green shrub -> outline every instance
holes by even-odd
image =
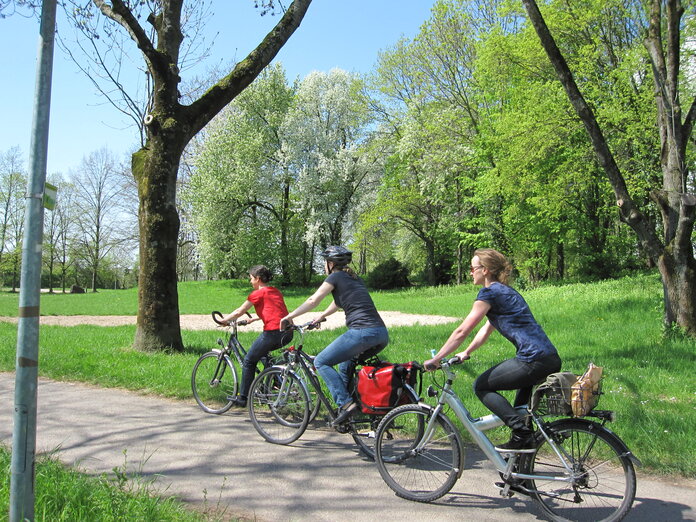
[[[408,269],[400,262],[394,258],[390,258],[376,266],[374,270],[367,275],[366,282],[368,286],[375,289],[384,290],[408,287],[410,283],[408,279]]]

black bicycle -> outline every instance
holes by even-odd
[[[218,320],[224,316],[219,311],[212,311],[212,318],[218,325],[227,327],[227,341],[217,338],[217,343],[221,348],[212,350],[202,355],[195,364],[192,372],[191,381],[192,391],[195,399],[202,410],[208,413],[221,414],[229,410],[232,405],[232,400],[237,396],[239,378],[237,369],[232,359],[236,361],[240,369],[247,352],[238,339],[237,333],[238,327],[248,324],[248,320],[235,321],[228,323]],[[277,360],[265,356],[261,361],[263,368],[271,367]],[[255,372],[259,373],[258,367]]]
[[[300,343],[283,351],[284,362],[265,369],[255,379],[250,391],[248,404],[250,419],[260,435],[269,442],[277,444],[289,444],[297,440],[305,431],[309,423],[316,415],[322,403],[328,412],[328,424],[341,433],[350,433],[356,443],[364,454],[370,458],[374,458],[374,445],[376,430],[384,415],[373,413],[363,413],[360,407],[346,422],[336,426],[331,425],[338,415],[338,411],[332,404],[324,392],[315,370],[312,356],[303,351],[304,332],[319,327],[315,322],[309,322],[302,325],[295,325],[291,328],[300,334]],[[359,367],[365,365],[376,365],[381,361],[368,350],[354,360],[354,369],[349,374],[348,388],[352,390]],[[404,393],[406,397],[401,403],[418,403],[419,399],[418,393],[408,383],[404,383]],[[361,406],[359,399],[355,395],[354,400]]]

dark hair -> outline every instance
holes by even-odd
[[[273,277],[272,272],[268,268],[263,265],[257,265],[252,267],[248,270],[249,275],[256,277],[264,283],[268,283]]]
[[[511,272],[512,272],[512,266],[505,256],[496,250],[488,248],[481,248],[474,251],[474,256],[478,256],[480,264],[487,269],[493,278],[495,280],[503,284],[508,285]]]

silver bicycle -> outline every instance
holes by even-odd
[[[474,419],[452,388],[455,375],[451,367],[462,362],[456,357],[442,362],[439,375],[444,374],[444,384],[431,385],[427,395],[438,398],[435,408],[422,403],[402,406],[388,413],[378,427],[375,444],[376,460],[381,477],[398,496],[414,501],[429,502],[437,499],[449,492],[464,470],[464,445],[459,431],[445,413],[448,407],[495,467],[501,479],[497,484],[503,497],[517,493],[527,495],[537,501],[544,513],[553,520],[592,521],[620,521],[631,508],[636,492],[636,478],[634,466],[641,464],[620,438],[603,425],[614,418],[612,411],[592,410],[588,416],[594,418],[562,418],[551,421],[549,412],[542,409],[533,412],[524,407],[519,408],[536,427],[536,442],[533,450],[498,452],[484,432],[504,424],[495,414]]]

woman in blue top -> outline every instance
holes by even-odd
[[[438,366],[441,360],[457,349],[480,322],[486,317],[486,321],[465,350],[457,355],[461,361],[469,359],[472,353],[483,345],[493,331],[497,330],[516,347],[516,356],[500,363],[481,374],[474,383],[474,391],[484,405],[503,420],[506,425],[512,429],[512,436],[508,443],[500,445],[496,449],[507,451],[532,448],[533,432],[507,399],[497,392],[501,390],[517,390],[514,406],[524,405],[528,403],[533,386],[548,375],[560,371],[561,360],[555,348],[533,316],[526,302],[518,292],[508,286],[508,279],[512,268],[506,257],[494,249],[477,249],[471,261],[471,273],[474,284],[483,286],[469,313],[459,327],[455,329],[436,355],[424,363],[426,369]]]
[[[341,246],[330,246],[321,254],[325,259],[325,271],[328,276],[315,293],[296,309],[282,319],[281,326],[296,317],[317,307],[330,292],[334,300],[313,322],[317,324],[325,318],[340,309],[344,309],[348,330],[336,339],[317,355],[314,361],[316,370],[326,383],[334,401],[339,407],[339,412],[333,424],[337,425],[343,423],[357,410],[357,406],[353,401],[347,387],[349,374],[353,364],[351,359],[369,350],[372,355],[380,352],[389,342],[387,330],[364,284],[347,266],[352,260],[352,252]],[[332,366],[339,365],[338,373]]]

